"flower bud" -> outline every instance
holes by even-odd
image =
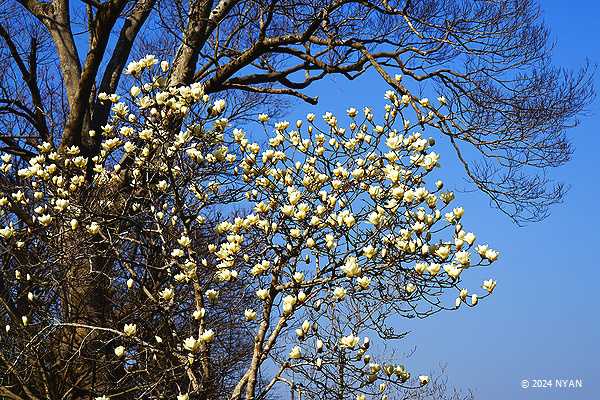
[[[114,349],[114,354],[119,358],[121,358],[124,354],[125,350],[124,346],[119,346]]]

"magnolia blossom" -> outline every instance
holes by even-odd
[[[211,329],[209,329],[205,331],[199,336],[200,341],[208,343],[212,342],[214,340],[215,334],[213,330]]]
[[[346,295],[346,289],[345,289],[342,287],[336,287],[333,292],[334,296],[337,300],[342,300]]]
[[[38,220],[42,226],[47,226],[51,224],[53,219],[51,215],[46,214],[39,217]]]
[[[449,265],[444,266],[444,269],[445,271],[451,278],[456,279],[459,277],[462,271],[462,268],[457,267],[456,265],[451,264]]]
[[[225,108],[226,104],[225,100],[221,99],[218,99],[220,100],[215,101],[212,106],[212,110],[213,114],[217,115],[223,112]]]
[[[491,262],[496,261],[499,255],[500,254],[496,251],[491,249],[487,249],[484,254],[484,257],[490,261]]]
[[[350,349],[354,349],[355,347],[358,343],[360,339],[360,338],[351,334],[352,335],[345,336],[340,339],[340,345],[343,347]]]
[[[100,229],[100,225],[97,222],[93,222],[86,227],[87,230],[90,234],[95,235],[99,233]]]
[[[489,293],[492,293],[494,290],[496,286],[496,281],[495,281],[491,279],[487,280],[484,280],[482,287]]]
[[[191,337],[187,337],[184,341],[183,345],[186,350],[193,353],[199,350],[202,344],[202,341],[195,339],[197,338]]]
[[[174,296],[174,292],[173,289],[169,288],[166,288],[159,293],[160,296],[163,300],[168,301],[172,300]]]
[[[364,290],[368,288],[371,282],[371,279],[368,277],[364,276],[363,277],[359,277],[356,281],[359,287]]]
[[[286,316],[287,315],[291,314],[296,303],[297,299],[294,295],[288,295],[284,297],[283,302],[283,312]]]
[[[471,245],[475,242],[476,236],[472,233],[470,232],[464,235],[466,236],[463,237],[464,241],[465,241],[470,245]]]
[[[123,356],[125,351],[125,350],[124,346],[119,346],[114,349],[114,354],[119,358]]]
[[[342,271],[346,274],[347,277],[351,278],[356,277],[360,275],[362,270],[357,261],[356,257],[351,256],[346,259],[345,264],[341,267]]]
[[[136,324],[125,324],[123,330],[123,331],[126,337],[127,336],[132,337],[136,335],[137,331],[137,327]]]
[[[438,247],[435,251],[435,254],[443,260],[444,260],[449,257],[450,251],[450,247],[446,245]]]
[[[195,320],[199,320],[205,316],[206,312],[205,308],[195,309],[192,315]]]
[[[257,297],[262,300],[266,300],[267,299],[269,295],[269,291],[266,289],[260,289],[256,291],[256,293]]]
[[[290,352],[289,354],[289,358],[292,359],[300,359],[302,356],[301,348],[298,346],[294,346]]]
[[[408,93],[386,92],[384,113],[365,107],[361,116],[355,107],[347,108],[348,117],[326,112],[320,122],[313,113],[300,120],[272,122],[267,114],[257,114],[266,137],[255,138],[223,116],[228,103],[204,93],[204,83],[170,86],[169,63],[150,55],[126,66],[136,84],[125,97],[106,93],[98,97],[110,108],[111,119],[97,131],[98,154],[90,155],[77,145],[58,150],[53,143],[43,143],[29,163],[17,163],[5,154],[1,161],[18,165],[19,187],[0,194],[1,240],[10,255],[35,244],[24,237],[26,227],[39,234],[39,240],[81,240],[81,248],[114,255],[116,262],[101,273],[130,309],[144,306],[155,329],[125,324],[122,336],[111,327],[105,333],[110,344],[136,337],[113,351],[118,360],[127,356],[127,370],[137,374],[144,369],[169,367],[171,385],[181,391],[196,389],[190,380],[204,376],[203,367],[217,373],[210,361],[229,354],[230,326],[244,330],[242,345],[265,352],[248,357],[257,363],[257,377],[281,369],[281,381],[301,385],[297,377],[331,373],[338,365],[340,347],[354,354],[342,361],[353,371],[365,372],[358,385],[370,396],[354,392],[349,381],[348,396],[387,398],[389,388],[406,382],[411,376],[407,368],[381,358],[365,336],[369,331],[385,338],[391,318],[409,315],[428,316],[438,309],[449,309],[456,294],[455,307],[475,305],[486,297],[465,286],[470,270],[496,262],[499,253],[485,245],[475,245],[476,235],[467,231],[468,217],[441,180],[430,180],[441,166],[439,153],[433,151],[437,112],[427,98],[420,99]],[[53,265],[37,268],[26,265],[9,271],[16,287],[26,288],[18,295],[30,302],[21,324],[33,332],[45,317],[38,308]],[[13,211],[13,203],[31,212],[35,226],[23,223]],[[276,356],[274,352],[289,344],[292,363]],[[490,278],[481,286],[490,295],[497,283]],[[341,338],[336,326],[354,332]],[[421,386],[429,383],[429,376],[419,375]],[[417,113],[417,124],[409,122],[409,113]],[[177,400],[187,400],[190,395],[179,393]],[[89,253],[75,254],[83,260]],[[88,193],[98,196],[91,203]]]
[[[420,275],[421,275],[428,269],[429,265],[426,263],[420,262],[422,263],[416,263],[414,268],[416,272]],[[434,273],[433,275],[435,275]]]
[[[466,251],[460,251],[456,253],[455,254],[456,259],[460,264],[464,265],[467,265],[467,267],[470,263],[470,253]]]
[[[253,321],[256,319],[256,315],[257,315],[256,311],[250,309],[246,309],[244,312],[245,319],[248,321]]]

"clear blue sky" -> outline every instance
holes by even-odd
[[[600,198],[599,162],[600,140],[600,113],[597,100],[590,108],[591,116],[582,119],[580,126],[569,133],[577,150],[571,163],[553,172],[554,176],[569,183],[571,189],[564,203],[553,208],[551,216],[542,222],[519,228],[497,211],[489,207],[486,197],[475,193],[462,193],[457,196],[467,210],[465,225],[501,251],[501,260],[492,271],[482,271],[478,278],[488,278],[491,273],[499,281],[495,294],[474,309],[439,314],[427,320],[401,322],[412,332],[408,340],[400,344],[408,350],[416,345],[416,353],[407,363],[416,373],[446,362],[450,383],[458,387],[472,389],[477,399],[489,400],[522,399],[588,400],[600,397],[600,368],[598,364],[600,340],[600,299],[595,273],[600,267],[598,260],[600,216],[595,206]],[[560,65],[577,67],[587,58],[600,65],[600,5],[592,0],[572,2],[544,0],[541,5],[556,44],[555,62]],[[308,91],[320,95],[320,103],[312,112],[332,111],[342,115],[347,106],[381,105],[385,84],[372,75],[354,83],[341,79],[323,81]],[[521,379],[553,379],[583,379],[583,389],[521,389]],[[450,160],[445,160],[444,170],[452,175],[458,189],[462,187],[460,171]],[[303,116],[310,108],[299,104],[287,116],[292,119]],[[600,81],[597,75],[596,88]]]

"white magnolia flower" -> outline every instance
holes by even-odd
[[[160,296],[163,300],[168,301],[172,300],[174,296],[174,292],[173,289],[169,288],[166,288],[160,292],[159,293]]]
[[[130,90],[130,93],[132,97],[136,97],[141,93],[141,89],[140,88],[136,86],[132,86]]]
[[[52,216],[46,214],[39,217],[38,216],[38,220],[42,226],[49,226],[52,222],[53,218]]]
[[[283,298],[283,311],[284,315],[288,315],[292,312],[297,300],[298,299],[294,296],[292,295],[288,295]]]
[[[360,275],[362,271],[360,266],[358,265],[357,258],[353,256],[351,256],[346,259],[345,263],[341,268],[348,278],[351,278],[356,277]]]
[[[307,296],[305,292],[301,290],[298,294],[297,296],[297,300],[300,302],[304,302],[306,300]]]
[[[346,295],[346,289],[345,289],[342,287],[336,287],[333,292],[333,294],[337,301],[338,300],[343,300]]]
[[[359,337],[355,336],[351,333],[350,335],[342,337],[340,340],[340,345],[345,348],[354,349],[355,347],[358,343],[360,339]]]
[[[470,263],[470,253],[466,251],[458,251],[460,252],[456,252],[455,257],[456,255],[456,259],[461,265],[468,266]]]
[[[90,234],[95,235],[99,233],[100,229],[100,225],[97,222],[93,222],[86,227],[87,230]]]
[[[137,329],[137,328],[136,324],[125,324],[123,330],[123,331],[126,337],[127,336],[132,337],[136,335]]]
[[[211,111],[215,115],[221,114],[225,109],[226,105],[226,103],[224,99],[221,99],[217,100],[213,103]]]
[[[317,352],[322,352],[324,346],[324,342],[320,339],[317,339],[316,342],[316,348]]]
[[[359,277],[356,281],[359,287],[364,290],[368,288],[370,284],[371,280],[369,277],[364,276],[363,277]]]
[[[476,238],[475,234],[474,234],[470,232],[466,234],[465,235],[463,239],[466,242],[470,245],[472,245],[474,242]]]
[[[125,350],[124,346],[119,346],[114,349],[114,354],[119,358],[123,356],[125,352]]]
[[[215,334],[213,330],[211,329],[209,329],[205,331],[200,335],[200,340],[203,342],[208,343],[212,342],[214,340]]]
[[[496,286],[496,281],[490,279],[488,280],[484,280],[482,287],[484,289],[489,293],[492,293],[494,290]]]
[[[252,321],[256,320],[256,315],[257,315],[256,311],[255,311],[251,309],[246,309],[244,312],[245,319],[248,321]]]
[[[199,320],[204,317],[206,312],[205,308],[202,308],[195,310],[192,315],[195,320]]]
[[[266,300],[267,299],[269,295],[269,291],[266,289],[260,289],[256,291],[256,293],[257,297],[262,300]]]
[[[496,251],[491,249],[487,249],[485,252],[484,257],[490,261],[491,262],[492,262],[496,261],[499,255],[500,254]]]
[[[376,254],[377,252],[376,248],[371,245],[367,245],[369,246],[363,247],[362,251],[366,258],[367,257],[369,259],[373,258]]]
[[[192,336],[185,339],[183,345],[185,349],[192,353],[193,353],[199,350],[201,346],[202,342]]]
[[[390,148],[392,150],[396,150],[400,148],[402,146],[403,138],[402,136],[394,135],[395,136],[390,136],[386,141],[386,146]]]
[[[304,280],[304,273],[298,271],[293,274],[293,278],[294,282],[298,283],[302,283]]]
[[[450,264],[450,265],[443,266],[445,271],[451,278],[456,279],[459,277],[462,271],[462,269],[454,265]]]
[[[191,244],[191,240],[188,236],[184,235],[182,235],[177,241],[179,244],[180,245],[184,247],[189,247]]]
[[[450,251],[450,247],[446,245],[438,247],[435,251],[435,254],[439,257],[444,260],[449,257]]]
[[[416,263],[414,268],[416,272],[420,275],[421,275],[427,270],[429,266],[427,263],[419,262],[420,263]]]
[[[289,126],[291,124],[287,121],[280,121],[274,124],[276,125],[274,126],[276,131],[281,132],[285,131]]]
[[[298,346],[294,346],[296,347],[293,347],[289,354],[289,358],[292,359],[299,359],[302,357],[302,353],[300,347]]]

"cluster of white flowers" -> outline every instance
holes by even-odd
[[[97,212],[83,212],[80,196],[91,167],[97,189],[106,192],[125,184],[147,194],[149,201],[132,200],[131,212],[150,214],[154,231],[168,259],[169,282],[152,294],[164,309],[177,310],[176,304],[193,301],[194,306],[188,317],[196,332],[179,343],[185,364],[219,337],[218,327],[210,327],[212,309],[231,285],[240,280],[255,293],[259,309],[240,309],[237,318],[254,331],[262,359],[278,359],[269,351],[290,336],[293,342],[283,371],[310,368],[325,369],[337,362],[331,355],[341,348],[371,384],[381,379],[382,395],[393,376],[402,384],[411,377],[403,365],[375,362],[364,332],[378,327],[361,325],[373,302],[403,304],[414,313],[428,313],[429,299],[449,291],[456,291],[455,309],[464,303],[472,307],[496,289],[494,279],[483,281],[484,294],[472,293],[461,287],[461,277],[466,271],[495,262],[500,254],[486,245],[475,245],[476,235],[463,228],[464,208],[453,205],[454,193],[443,190],[443,181],[428,185],[428,175],[438,168],[440,155],[431,150],[434,140],[425,136],[422,125],[434,117],[429,114],[414,125],[402,116],[409,100],[389,91],[382,124],[375,124],[374,112],[366,107],[361,115],[355,108],[348,109],[349,125],[344,127],[333,113],[324,113],[322,129],[314,113],[292,124],[284,120],[269,126],[270,116],[260,113],[258,121],[273,133],[264,147],[252,141],[244,130],[230,127],[223,115],[228,105],[221,99],[212,101],[199,84],[169,88],[161,76],[131,88],[128,100],[112,94],[101,94],[99,99],[112,104],[113,120],[102,128],[99,154],[88,160],[76,145],[61,152],[48,143],[39,146],[39,154],[17,173],[25,187],[0,197],[0,208],[10,210],[17,204],[30,211],[33,222],[47,232],[75,232],[93,242],[123,235]],[[206,212],[224,198],[250,207],[252,212],[220,220],[214,226],[215,240],[202,249],[195,248],[194,230],[204,226]],[[138,323],[127,323],[122,330],[123,340],[138,340],[137,345],[150,342],[147,330],[139,330]],[[127,72],[136,77],[160,63],[152,55],[128,65]],[[0,228],[0,238],[22,246],[21,235],[13,223]],[[355,332],[337,331],[331,317],[348,319]],[[132,291],[138,278],[128,270],[119,278]],[[11,156],[3,155],[0,169],[4,174],[12,169]],[[129,355],[125,343],[113,349],[118,359]],[[96,208],[108,211],[116,205],[109,197]],[[421,386],[429,382],[428,376],[418,376]],[[431,105],[427,98],[418,103],[425,109]],[[161,62],[161,71],[168,71],[169,63]],[[345,312],[351,305],[360,315]],[[182,130],[172,132],[173,120]]]

